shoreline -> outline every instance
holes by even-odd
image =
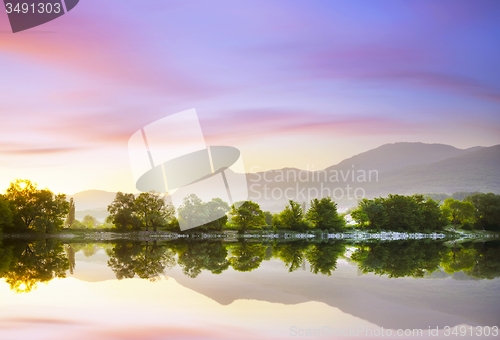
[[[239,239],[252,240],[269,240],[292,241],[305,240],[314,241],[323,240],[342,240],[359,242],[364,241],[391,241],[414,240],[449,240],[457,242],[483,240],[488,241],[500,238],[499,233],[481,231],[477,232],[449,231],[449,230],[431,233],[414,233],[387,231],[372,232],[360,231],[354,231],[333,233],[327,232],[289,232],[261,231],[242,234],[232,231],[210,232],[183,233],[164,231],[143,231],[121,232],[90,230],[79,230],[75,232],[70,230],[66,230],[61,232],[50,234],[25,233],[23,234],[4,234],[0,235],[0,239],[49,239],[53,238],[66,240],[97,241],[132,240],[133,241],[164,241],[180,239],[199,240],[204,240],[211,241],[216,240],[235,241]]]

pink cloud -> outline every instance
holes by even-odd
[[[217,90],[213,87],[209,87],[175,67],[174,59],[169,59],[168,55],[162,55],[161,59],[149,53],[144,53],[147,48],[140,36],[135,35],[132,29],[126,22],[126,18],[98,16],[79,9],[42,27],[22,33],[1,35],[0,52],[16,56],[19,61],[25,60],[30,63],[43,65],[57,70],[64,69],[80,76],[101,79],[115,82],[121,86],[130,86],[172,96],[201,95],[207,95]],[[48,26],[55,31],[44,33]],[[44,34],[35,34],[38,30]]]

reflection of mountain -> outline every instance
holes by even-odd
[[[386,328],[418,328],[451,326],[463,323],[474,325],[493,325],[500,314],[500,308],[497,303],[500,297],[500,279],[474,281],[470,280],[454,280],[439,272],[423,279],[406,278],[390,279],[386,276],[374,276],[372,272],[382,273],[396,277],[408,275],[421,276],[422,269],[435,270],[441,265],[447,273],[461,273],[465,271],[478,278],[494,278],[500,276],[499,257],[500,246],[499,242],[471,243],[448,248],[442,242],[406,241],[370,243],[358,248],[350,257],[361,265],[359,270],[353,261],[348,265],[339,265],[338,257],[345,251],[345,245],[341,242],[312,244],[304,242],[279,243],[271,246],[256,242],[228,243],[178,240],[159,245],[128,241],[120,242],[113,246],[107,245],[109,258],[102,250],[90,257],[83,257],[80,252],[76,254],[76,267],[73,277],[92,282],[120,277],[133,277],[134,273],[145,278],[154,278],[159,273],[157,265],[150,266],[151,260],[161,258],[166,254],[171,261],[173,253],[179,254],[178,265],[166,271],[166,275],[173,278],[183,286],[204,295],[221,304],[228,305],[237,300],[247,299],[286,304],[297,304],[312,301],[321,302]],[[318,270],[332,276],[311,273]],[[93,248],[87,246],[88,255],[93,253]],[[82,247],[73,245],[75,250]]]
[[[463,323],[473,325],[492,325],[496,323],[500,314],[500,308],[497,303],[500,298],[500,280],[487,281],[483,280],[480,284],[473,286],[465,282],[448,279],[442,280],[430,280],[406,278],[392,279],[375,276],[371,274],[358,276],[356,267],[339,267],[332,276],[312,275],[306,270],[289,273],[281,261],[272,260],[264,263],[257,271],[250,273],[241,273],[229,270],[220,275],[203,273],[195,280],[185,276],[178,267],[168,271],[167,275],[182,285],[208,297],[222,304],[230,304],[236,300],[247,299],[287,304],[296,304],[311,301],[323,302],[342,311],[376,324],[385,328],[419,328],[452,326]]]

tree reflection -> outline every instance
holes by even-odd
[[[158,246],[156,241],[148,242],[122,241],[106,251],[107,255],[109,256],[108,265],[114,272],[118,280],[125,278],[132,278],[136,275],[141,278],[153,281],[157,280],[167,267],[171,267],[175,265],[175,255],[168,247],[162,246]]]
[[[344,255],[348,242],[343,241],[321,240],[286,242],[275,241],[271,242],[248,241],[241,239],[236,242],[179,239],[161,243],[155,241],[145,242],[125,240],[117,242],[113,245],[103,244],[99,247],[92,243],[75,243],[62,245],[57,239],[45,239],[33,241],[5,240],[0,245],[0,276],[9,284],[11,289],[17,292],[28,292],[34,289],[39,282],[48,282],[54,278],[64,278],[68,269],[71,274],[76,270],[75,254],[81,251],[86,256],[90,256],[102,247],[107,248],[106,252],[109,258],[107,264],[113,271],[118,279],[137,277],[154,281],[167,269],[179,264],[186,276],[195,278],[204,270],[218,275],[231,267],[236,271],[249,272],[259,268],[263,261],[275,259],[283,262],[290,273],[310,263],[310,273],[317,274],[330,275],[336,270],[338,258]],[[373,273],[394,278],[410,276],[420,278],[441,268],[448,274],[460,273],[478,279],[491,279],[500,277],[500,241],[459,243],[453,243],[447,246],[444,241],[420,240],[403,240],[405,241],[375,242],[360,244],[349,244],[358,249],[352,254],[351,259],[363,273]]]
[[[467,271],[466,270],[466,274],[473,277],[481,279],[492,279],[500,277],[500,241],[489,241],[491,242],[479,243],[474,243],[474,250],[476,253],[474,265],[471,270]]]
[[[472,248],[466,248],[455,243],[454,242],[453,248],[443,254],[441,261],[441,265],[446,273],[451,274],[462,271],[466,272],[471,270],[474,266],[476,262],[477,251]]]
[[[274,250],[275,257],[276,257],[285,263],[289,270],[290,273],[300,268],[304,260],[305,256],[305,252],[309,245],[305,242],[299,241],[294,242],[284,243],[275,245]]]
[[[441,261],[442,256],[447,250],[443,242],[439,241],[406,240],[404,241],[398,241],[371,243],[365,246],[360,247],[351,257],[352,260],[358,263],[360,270],[364,273],[373,273],[381,275],[387,275],[392,278],[409,276],[416,277],[422,277],[438,269]]]
[[[24,292],[29,292],[36,288],[37,284],[41,282],[46,283],[55,278],[62,278],[66,277],[66,271],[71,267],[61,242],[55,239],[44,239],[30,242],[14,242],[2,245],[0,261],[0,276],[4,278],[12,290],[19,293]]]
[[[315,274],[322,273],[322,274],[330,276],[332,272],[336,269],[337,263],[338,258],[344,254],[346,249],[345,243],[341,242],[331,242],[325,243],[315,244],[309,247],[309,248],[306,252],[306,258],[310,265],[310,271]]]
[[[237,271],[244,272],[248,272],[258,268],[266,256],[266,249],[268,248],[260,243],[251,243],[244,241],[239,241],[238,243],[232,244],[230,248],[231,252],[230,262],[232,267]]]
[[[181,240],[171,244],[172,247],[178,255],[178,264],[183,270],[184,274],[192,278],[197,277],[203,270],[207,270],[215,274],[219,274],[226,270],[229,266],[229,262],[227,258],[228,252],[225,246],[220,241],[210,242],[195,242]]]

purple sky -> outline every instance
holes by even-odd
[[[500,1],[486,1],[188,1],[81,0],[78,6],[68,14],[42,26],[12,35],[4,8],[0,4],[0,191],[14,178],[28,178],[55,191],[74,192],[89,189],[134,191],[127,150],[128,138],[143,126],[168,115],[196,107],[207,144],[236,146],[241,150],[247,171],[286,167],[322,169],[353,155],[386,143],[409,141],[450,144],[460,148],[500,144]]]

